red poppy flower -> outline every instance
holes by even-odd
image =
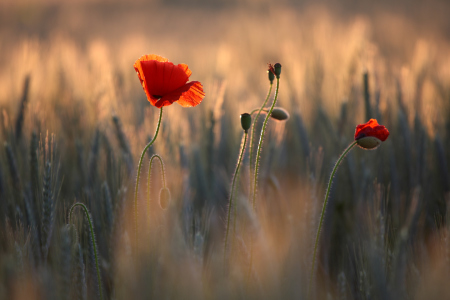
[[[158,55],[150,54],[152,55],[145,55],[140,58],[133,64],[145,92],[148,100],[151,104],[159,108],[170,105],[175,102],[184,107],[193,107],[197,105],[201,102],[205,95],[202,84],[197,81],[187,82],[192,73],[186,64],[181,64],[175,65],[167,59]]]
[[[376,119],[370,119],[367,123],[358,125],[356,128],[354,137],[360,147],[366,149],[373,149],[379,146],[382,142],[386,140],[389,135],[389,131],[387,130],[385,126],[379,125]]]

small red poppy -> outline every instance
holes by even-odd
[[[184,107],[193,107],[199,104],[203,99],[205,95],[202,84],[197,81],[187,82],[192,73],[186,64],[181,64],[175,65],[167,59],[158,55],[150,54],[152,55],[145,55],[140,58],[134,63],[134,67],[144,90],[150,103],[158,108],[170,105],[175,102]]]
[[[370,119],[367,123],[358,125],[356,128],[354,137],[357,142],[359,146],[365,149],[373,149],[377,147],[388,138],[389,132],[385,126],[379,125],[376,119]]]

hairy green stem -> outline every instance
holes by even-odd
[[[253,122],[252,121],[252,126],[250,139],[249,150],[249,162],[250,174],[250,178],[253,178],[252,169],[253,149],[253,142],[256,131],[256,124],[259,117],[261,113],[264,109],[269,98],[271,94],[273,84],[274,83],[270,82],[269,90],[267,94],[266,98],[263,104],[260,109],[256,109],[251,112],[251,116],[254,112],[258,111],[258,112]],[[252,186],[250,183],[250,195],[252,195]]]
[[[236,205],[233,201],[234,192],[236,183],[236,179],[238,176],[244,152],[248,134],[245,130],[244,134],[237,166],[233,177],[232,184],[228,208],[227,224],[226,229],[226,233],[224,247],[224,268],[225,270],[226,258],[226,251],[228,239],[231,211],[231,210],[234,205],[234,210],[233,233],[233,241],[235,237],[235,230],[236,222],[237,210]]]
[[[318,245],[322,226],[326,209],[327,204],[331,188],[332,182],[339,165],[350,150],[356,145],[357,141],[353,141],[347,148],[339,158],[336,163],[334,167],[329,180],[327,189],[325,199],[322,210],[318,228],[316,236],[314,249],[310,276],[310,280],[308,288],[308,300],[310,295],[312,286],[315,267],[315,263]]]
[[[268,109],[264,108],[262,110],[259,108],[255,108],[257,109],[253,109],[250,113],[250,115],[252,115],[256,112],[262,113],[261,112],[267,113],[268,111]]]
[[[139,162],[135,189],[134,206],[135,228],[135,249],[137,252],[138,246],[138,212],[137,208],[138,190],[140,174],[143,159],[145,154],[149,147],[153,144],[156,139],[158,135],[161,123],[162,117],[163,107],[161,107],[160,110],[159,118],[156,129],[155,134],[153,138],[147,145],[144,149],[141,155]]]
[[[150,212],[150,196],[151,176],[151,172],[153,160],[156,158],[159,159],[160,162],[162,179],[163,188],[166,188],[165,172],[164,168],[164,164],[162,159],[159,154],[154,154],[150,159],[148,174],[147,191],[147,204],[148,212]]]
[[[97,271],[98,286],[101,300],[103,299],[101,276],[99,267],[97,250],[93,224],[87,208],[83,203],[77,203],[73,204],[69,211],[69,224],[72,224],[72,214],[74,210],[77,206],[81,206],[82,207],[84,211],[89,224],[90,231],[93,247],[95,258],[96,271]]]
[[[277,82],[276,87],[274,99],[271,107],[267,114],[262,127],[259,141],[257,151],[255,165],[255,170],[253,175],[254,177],[252,204],[253,210],[255,210],[255,203],[257,191],[257,180],[259,168],[260,158],[263,141],[265,133],[265,131],[269,119],[277,101],[279,88],[279,78],[277,78]],[[260,112],[263,109],[261,108]]]
[[[278,76],[277,79],[276,88],[273,102],[271,107],[267,114],[262,127],[259,141],[258,146],[255,164],[255,170],[253,175],[254,177],[253,189],[252,200],[252,204],[253,212],[255,212],[255,205],[257,189],[257,181],[260,159],[261,151],[266,127],[269,119],[277,101],[279,89],[279,83],[280,79]],[[248,271],[247,282],[250,280],[251,270],[252,270],[253,250],[253,238],[252,236],[250,246],[250,256],[249,267]]]

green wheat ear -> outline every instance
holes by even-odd
[[[112,118],[114,124],[115,132],[118,141],[123,154],[124,159],[126,163],[128,171],[128,175],[129,173],[130,177],[133,171],[133,162],[132,155],[127,137],[123,131],[122,123],[117,115],[114,115]]]
[[[15,135],[16,141],[19,141],[22,135],[23,127],[24,123],[25,109],[26,109],[29,97],[30,78],[31,78],[29,74],[27,74],[24,81],[23,89],[20,106],[18,114],[16,119],[15,130]]]
[[[49,245],[51,238],[53,230],[54,220],[54,202],[51,183],[51,165],[48,161],[46,164],[43,183],[43,189],[42,196],[43,194],[42,215],[42,230],[41,234],[42,240],[42,246],[43,260],[46,261],[47,259]]]
[[[100,297],[101,300],[103,300],[103,296],[102,287],[101,277],[98,260],[97,247],[92,219],[88,210],[86,206],[82,203],[77,203],[73,204],[69,211],[69,224],[72,224],[72,216],[74,209],[78,206],[82,207],[84,211],[86,217],[88,221],[91,238],[91,245],[94,251],[95,258],[95,262],[97,274],[98,286]]]
[[[32,199],[33,207],[35,203],[36,203],[39,196],[40,189],[39,184],[39,165],[38,160],[39,142],[38,137],[35,131],[33,131],[32,134],[30,144],[30,173],[31,171],[30,177],[31,181]]]

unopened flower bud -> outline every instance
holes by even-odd
[[[279,107],[274,107],[273,111],[272,109],[271,118],[272,118],[276,120],[283,121],[289,119],[290,115],[289,115],[288,111],[283,108]]]
[[[282,67],[280,63],[276,63],[274,66],[274,68],[275,74],[278,79],[280,78],[281,71],[281,67]]]
[[[269,68],[268,72],[268,76],[270,83],[274,83],[273,82],[275,78],[274,70],[273,73]]]
[[[159,196],[160,203],[160,207],[164,210],[167,208],[170,202],[170,198],[171,198],[170,192],[168,188],[162,188],[160,192],[160,198]]]
[[[246,133],[251,126],[252,119],[251,121],[251,115],[247,113],[244,113],[240,115],[241,121],[241,126]]]

